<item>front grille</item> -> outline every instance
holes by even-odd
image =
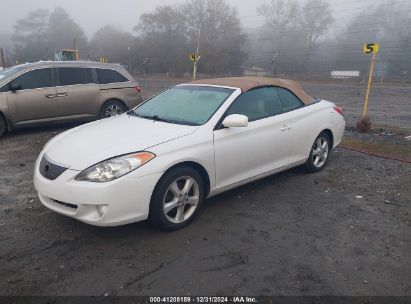
[[[43,157],[40,163],[39,169],[42,176],[50,180],[54,180],[58,178],[61,174],[67,170],[68,169],[54,164],[50,162],[43,155]]]

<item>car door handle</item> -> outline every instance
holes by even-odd
[[[57,97],[67,97],[69,95],[66,91],[65,93],[59,93],[58,92]]]
[[[44,96],[48,97],[46,98],[54,98],[58,96],[55,94],[48,94]]]
[[[291,126],[289,125],[283,125],[280,130],[280,131],[284,131],[282,132],[287,131],[291,129]]]

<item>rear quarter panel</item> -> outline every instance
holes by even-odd
[[[324,130],[329,129],[333,134],[333,148],[340,143],[345,129],[345,122],[342,116],[333,109],[334,104],[324,100],[321,101],[307,106],[296,111],[292,119],[292,124],[293,140],[291,157],[290,162],[293,163],[305,161],[308,159],[312,146],[317,136]]]
[[[123,82],[125,83],[105,84],[100,86],[100,106],[104,104],[107,101],[113,99],[123,101],[129,109],[133,108],[140,104],[143,100],[141,94],[138,93],[135,88],[139,84],[136,82]]]

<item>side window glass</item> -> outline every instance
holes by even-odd
[[[91,69],[87,68],[73,68],[69,67],[67,68],[58,68],[59,80],[59,85],[64,86],[71,85],[84,84],[88,84],[93,83],[92,73]]]
[[[122,75],[118,72],[113,70],[107,69],[97,69],[97,74],[99,79],[99,83],[101,84],[105,84],[123,82],[127,82],[128,80],[127,78]]]
[[[241,95],[237,99],[233,104],[227,111],[227,115],[236,114],[241,114],[247,116],[250,122],[253,121],[272,116],[277,115],[282,113],[282,108],[280,102],[279,97],[275,88],[271,87],[265,87],[252,90]]]
[[[283,107],[284,112],[286,112],[294,110],[303,107],[304,105],[293,93],[286,89],[282,88],[277,88],[279,96],[280,96],[281,103]]]
[[[52,87],[52,82],[51,69],[47,68],[45,69],[41,69],[30,71],[18,77],[11,82],[11,83],[15,83],[20,85],[22,91],[23,90]]]

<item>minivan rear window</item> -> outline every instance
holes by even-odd
[[[106,69],[97,69],[97,74],[99,79],[99,83],[102,84],[108,84],[112,83],[125,82],[129,81],[129,80],[118,72],[114,70]]]
[[[62,86],[73,85],[84,84],[88,84],[93,83],[92,70],[89,68],[82,68],[67,67],[63,68],[58,68],[59,81],[59,85]]]

